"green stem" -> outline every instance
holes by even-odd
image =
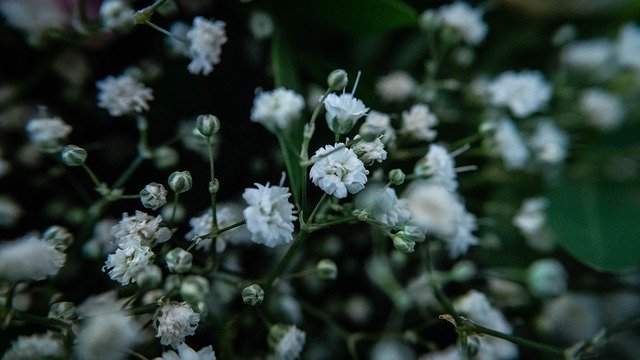
[[[450,144],[449,147],[450,149],[454,150],[467,144],[470,144],[474,142],[483,138],[482,134],[478,132],[456,141]]]
[[[348,217],[341,219],[327,222],[319,224],[312,224],[308,226],[308,230],[310,233],[316,231],[330,227],[353,221],[357,221],[359,217],[352,216],[354,217]]]
[[[82,164],[82,166],[85,171],[88,175],[93,183],[96,187],[102,185],[98,178],[95,174],[86,164]]]
[[[242,220],[238,222],[223,228],[219,229],[217,233],[220,234],[238,227],[243,225],[246,224],[246,220]]]
[[[126,181],[132,176],[135,171],[141,164],[145,158],[139,153],[136,157],[128,167],[113,184],[111,188],[113,189],[117,189],[123,186]]]
[[[301,148],[300,157],[303,162],[309,159],[308,153],[308,149],[310,141],[314,133],[315,129],[315,122],[318,116],[326,98],[330,92],[330,89],[327,89],[326,91],[319,101],[315,108],[310,120],[308,124],[309,131],[304,134],[302,147]]]
[[[326,200],[328,198],[328,194],[324,193],[321,198],[312,211],[310,215],[306,220],[305,222],[310,225],[313,221],[319,210],[322,206],[322,205]]]
[[[134,18],[138,24],[145,24],[150,18],[155,11],[167,1],[168,0],[156,0],[153,4],[136,12],[134,16]]]
[[[266,293],[270,292],[277,278],[282,275],[287,268],[290,264],[294,257],[301,248],[309,234],[310,233],[302,228],[298,233],[293,243],[289,248],[284,256],[278,263],[272,272],[268,276],[264,282],[264,286],[263,287]]]
[[[207,139],[209,160],[210,174],[209,193],[210,191],[210,204],[212,216],[211,229],[211,234],[213,234],[212,242],[213,262],[213,269],[217,269],[217,248],[218,228],[217,213],[216,200],[218,189],[218,182],[215,176],[215,162],[213,148],[212,137],[208,137]]]

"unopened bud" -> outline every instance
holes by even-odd
[[[169,186],[174,192],[178,193],[182,193],[187,191],[191,189],[192,185],[192,179],[191,175],[189,171],[175,171],[169,176],[168,181]]]
[[[191,270],[193,255],[181,248],[174,248],[168,252],[165,256],[165,260],[168,268],[170,272],[177,273],[183,273]]]
[[[197,117],[196,127],[200,134],[206,137],[210,137],[218,132],[220,128],[220,121],[216,116],[209,114],[206,115],[201,115]]]
[[[327,82],[328,88],[332,91],[339,91],[343,90],[346,86],[348,82],[348,77],[346,71],[342,69],[336,69],[329,74],[327,78]]]
[[[241,294],[244,303],[251,306],[257,306],[263,302],[265,293],[263,289],[257,284],[253,284],[242,289]]]
[[[401,185],[405,180],[406,176],[402,170],[400,169],[393,169],[388,173],[389,182],[394,185]]]
[[[74,236],[65,228],[60,226],[54,225],[46,229],[43,235],[43,239],[53,245],[56,249],[64,251],[70,246],[74,239]]]
[[[62,149],[61,154],[61,158],[64,164],[72,167],[77,166],[81,166],[85,163],[87,156],[87,151],[82,148],[75,145],[67,145]]]
[[[71,302],[59,302],[51,304],[49,312],[47,316],[49,319],[53,319],[62,321],[67,323],[71,323],[76,317],[76,309],[75,305]]]
[[[338,270],[337,266],[333,260],[327,259],[322,259],[317,263],[316,268],[316,272],[321,279],[326,280],[332,280],[336,279],[338,274]]]
[[[215,194],[218,192],[220,184],[219,185],[219,180],[216,178],[213,179],[213,180],[209,182],[209,193],[211,194]]]
[[[184,278],[181,284],[180,289],[180,294],[183,299],[189,303],[196,304],[203,301],[210,290],[209,281],[205,278],[201,276],[197,275],[189,275]]]
[[[404,232],[400,231],[394,235],[392,240],[394,245],[395,249],[403,253],[409,253],[414,252],[415,242],[410,239]]]
[[[566,291],[567,285],[567,273],[562,264],[558,261],[554,259],[541,259],[531,264],[527,271],[527,281],[530,292],[535,296],[541,298],[546,298],[559,296]]]
[[[162,271],[159,267],[155,265],[150,265],[152,266],[147,266],[140,272],[135,276],[136,283],[140,288],[145,289],[153,289],[157,287],[162,281]]]
[[[167,191],[162,184],[153,182],[146,185],[144,189],[140,191],[139,195],[143,206],[150,209],[155,210],[166,204],[167,200]]]

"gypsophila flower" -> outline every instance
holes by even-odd
[[[610,39],[604,38],[593,39],[570,43],[563,48],[560,57],[560,61],[573,69],[582,70],[592,72],[605,72],[611,67],[611,63],[614,57],[614,44]]]
[[[249,21],[249,28],[252,34],[256,39],[261,40],[269,38],[273,34],[274,28],[273,20],[269,14],[261,11],[256,11],[251,14]]]
[[[167,201],[166,197],[167,195],[167,191],[162,184],[152,182],[145,186],[145,187],[140,193],[140,198],[143,206],[150,209],[155,210],[165,205]]]
[[[174,36],[167,36],[165,40],[171,54],[189,57],[189,50],[187,42],[185,41],[187,38],[187,34],[190,30],[190,26],[186,23],[181,21],[178,21],[173,23],[169,29],[170,33]]]
[[[272,326],[269,333],[270,339],[274,340],[274,352],[276,360],[295,360],[299,358],[306,341],[306,333],[298,328],[294,325],[287,326],[278,324],[279,325]]]
[[[12,342],[12,346],[6,351],[2,357],[2,360],[22,360],[45,359],[54,359],[63,358],[65,355],[65,350],[63,340],[53,334],[55,333],[46,333],[44,334],[36,334],[28,336],[19,336],[18,339]]]
[[[280,87],[271,91],[261,92],[254,98],[253,105],[251,112],[251,121],[262,123],[265,127],[271,131],[286,129],[292,122],[300,117],[305,105],[304,98],[300,95],[291,90]]]
[[[143,246],[132,241],[130,241],[119,245],[115,252],[109,255],[103,267],[103,271],[111,269],[108,273],[111,279],[119,282],[123,285],[127,285],[131,282],[135,282],[135,277],[148,266],[150,265],[154,254],[148,246]]]
[[[185,302],[179,303],[173,302],[162,306],[155,312],[154,319],[154,324],[156,328],[156,337],[160,338],[161,345],[168,345],[177,350],[179,344],[184,342],[185,337],[194,335],[201,316],[197,313]]]
[[[542,229],[546,221],[546,215],[545,213],[548,206],[548,199],[541,197],[529,198],[524,200],[517,214],[513,219],[513,224],[525,234],[534,234]]]
[[[432,113],[428,106],[423,104],[416,104],[408,111],[404,111],[402,114],[402,126],[399,132],[405,135],[420,140],[431,141],[435,139],[438,132],[432,128],[438,124],[438,120],[434,113]]]
[[[192,28],[185,34],[189,44],[189,56],[192,60],[188,66],[188,71],[194,74],[198,74],[207,75],[213,71],[215,65],[220,62],[221,46],[227,42],[224,22],[219,20],[207,20],[201,17],[194,18]]]
[[[562,163],[568,155],[568,149],[569,139],[567,135],[559,129],[556,126],[551,119],[544,119],[537,122],[534,133],[531,136],[528,141],[534,153],[536,158],[539,162],[552,165],[556,165]]]
[[[243,210],[243,214],[246,220],[246,226],[251,234],[251,240],[256,243],[272,247],[283,244],[289,243],[294,240],[292,234],[294,230],[293,221],[297,218],[293,214],[293,210],[294,206],[288,200],[291,195],[287,187],[264,185],[255,183],[257,189],[251,188],[246,188],[242,196],[249,206]]]
[[[47,30],[52,29],[61,29],[65,27],[69,20],[69,15],[61,4],[55,1],[25,0],[5,0],[0,2],[0,9],[6,22],[12,26],[28,33],[33,37],[37,37]]]
[[[96,85],[99,91],[98,98],[98,106],[107,110],[110,116],[116,117],[149,110],[148,102],[154,99],[153,93],[151,89],[127,75],[121,75],[117,77],[110,76],[97,82]]]
[[[387,152],[380,138],[377,138],[372,141],[360,141],[351,148],[361,161],[367,165],[371,165],[375,162],[379,163],[383,161],[387,158]],[[357,140],[361,137],[357,134],[354,140]]]
[[[325,99],[324,104],[326,111],[326,120],[329,128],[335,133],[340,134],[344,134],[350,131],[358,120],[368,112],[369,108],[365,106],[363,102],[352,95],[348,93],[344,93],[339,96],[331,92]]]
[[[72,131],[72,127],[68,125],[59,117],[48,118],[44,117],[30,119],[26,126],[26,130],[30,141],[41,150],[47,152],[56,152],[60,150],[63,142]]]
[[[496,106],[504,106],[510,109],[514,116],[521,118],[526,117],[545,108],[551,98],[553,89],[551,84],[546,81],[543,74],[537,71],[522,71],[520,72],[508,71],[501,74],[489,84],[488,90],[490,97],[490,102]]]
[[[105,29],[112,30],[119,30],[126,29],[135,25],[134,14],[134,10],[130,7],[128,3],[122,0],[108,0],[103,2],[100,8],[100,18]]]
[[[583,91],[580,96],[579,103],[579,107],[582,113],[586,118],[589,124],[603,131],[610,131],[620,126],[624,119],[624,105],[620,97],[601,89],[595,88],[590,88]]]
[[[392,187],[386,187],[375,183],[368,186],[356,196],[355,204],[358,209],[366,210],[373,219],[389,226],[394,230],[399,230],[411,219],[411,214],[406,199],[398,199],[396,192]]]
[[[315,155],[311,159],[315,161],[309,172],[309,176],[313,183],[328,194],[336,196],[338,198],[345,198],[348,193],[354,194],[363,189],[367,181],[368,170],[366,170],[363,163],[351,149],[346,148],[343,143],[337,143],[334,145],[328,145],[316,151]]]
[[[387,146],[391,146],[395,142],[396,138],[396,133],[395,129],[391,125],[391,119],[389,115],[380,112],[374,111],[370,111],[367,115],[364,122],[361,127],[367,129],[371,132],[381,135],[381,141]]]
[[[184,343],[180,343],[177,348],[177,353],[172,350],[167,351],[162,354],[162,360],[216,360],[215,353],[211,345],[204,347],[197,352]]]
[[[120,222],[111,229],[111,233],[116,239],[115,243],[120,245],[129,243],[138,244],[150,247],[160,243],[166,242],[171,236],[171,231],[166,227],[161,226],[163,219],[161,215],[154,217],[142,211],[136,211],[134,215],[130,216],[126,213],[123,214]]]
[[[210,208],[203,212],[201,216],[190,218],[189,223],[191,229],[185,236],[185,240],[197,242],[195,248],[199,250],[209,251],[212,243],[212,238],[208,236],[211,232],[212,218],[212,213]],[[242,209],[238,204],[232,203],[219,203],[217,206],[217,216],[218,228],[223,228],[237,223],[243,219]],[[216,251],[220,252],[224,250],[227,242],[237,243],[241,243],[248,239],[250,236],[244,227],[238,227],[225,232],[218,235],[216,245]]]
[[[416,81],[407,73],[403,71],[395,71],[379,79],[376,85],[377,92],[385,102],[402,102],[412,96],[417,86]]]
[[[124,311],[112,311],[87,317],[85,321],[81,326],[76,338],[75,353],[76,357],[80,359],[123,360],[128,358],[128,352],[131,347],[140,342],[140,335],[141,325],[136,322],[134,318]]]
[[[529,152],[518,130],[513,122],[507,118],[502,118],[496,125],[494,136],[494,140],[496,144],[495,151],[503,158],[506,169],[520,169],[525,166],[529,158]]]
[[[30,233],[16,240],[0,243],[0,280],[12,282],[31,280],[42,280],[48,277],[56,275],[65,263],[66,255],[60,251],[52,244],[42,240],[39,236],[34,233]]]
[[[487,24],[482,20],[483,13],[482,9],[474,9],[466,3],[461,1],[456,1],[454,3],[440,7],[437,12],[437,16],[443,24],[452,28],[458,32],[465,42],[472,45],[476,45],[483,41],[487,33],[488,29]]]
[[[12,199],[8,197],[4,196],[0,196],[0,228],[6,228],[13,227],[17,222],[24,214],[22,207]]]
[[[441,186],[452,192],[456,191],[458,186],[457,177],[455,169],[455,160],[444,147],[436,144],[431,144],[426,155],[416,163],[414,172],[416,175],[429,177],[427,181],[430,183]]]
[[[624,67],[628,67],[640,70],[640,27],[632,23],[626,23],[621,28],[618,35],[615,46],[616,57],[619,64]]]

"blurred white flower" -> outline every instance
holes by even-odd
[[[186,35],[189,45],[189,56],[192,60],[188,66],[188,70],[193,74],[198,74],[207,75],[213,71],[214,66],[220,62],[221,46],[227,42],[224,22],[219,20],[207,20],[201,17],[196,17],[193,21],[193,25]]]
[[[596,38],[567,44],[562,50],[560,57],[560,61],[569,67],[574,69],[593,72],[607,72],[606,68],[611,68],[611,64],[614,57],[614,44],[610,39],[604,38]]]
[[[356,98],[352,94],[346,93],[339,95],[332,93],[325,98],[324,104],[326,111],[326,119],[328,126],[334,133],[345,134],[351,130],[359,118],[365,115],[369,110],[362,101]]]
[[[33,232],[15,240],[0,243],[0,279],[5,281],[12,282],[31,280],[42,280],[48,277],[56,275],[65,263],[66,255],[57,249],[54,245],[43,240]]]
[[[529,198],[524,200],[517,214],[513,219],[513,224],[524,234],[533,234],[539,231],[544,227],[546,220],[546,210],[548,206],[548,200],[543,197],[537,197],[535,198]]]
[[[551,98],[553,87],[545,79],[543,73],[536,71],[523,71],[519,72],[507,71],[500,75],[489,84],[488,90],[490,97],[490,102],[496,106],[504,106],[509,108],[515,117],[522,118],[528,116],[543,109],[548,103]]]
[[[402,126],[400,130],[401,133],[419,140],[431,141],[435,139],[438,132],[432,128],[438,124],[438,120],[435,114],[431,111],[427,105],[421,104],[416,104],[408,111],[404,111],[402,114]]]
[[[361,127],[361,132],[363,128],[370,132],[380,134],[381,136],[381,140],[386,146],[390,146],[395,142],[396,138],[396,133],[395,129],[391,125],[391,119],[389,115],[380,112],[374,111],[370,111],[365,118],[365,120]]]
[[[44,117],[38,117],[30,120],[26,125],[26,129],[30,142],[37,146],[41,150],[47,152],[56,152],[60,150],[64,141],[71,132],[72,131],[72,127],[68,125],[59,117],[48,118]]]
[[[291,90],[280,87],[270,91],[261,92],[254,98],[253,105],[251,112],[251,121],[262,123],[265,127],[271,131],[286,129],[292,122],[300,117],[305,106],[305,102],[302,96]]]
[[[620,29],[617,38],[615,48],[617,60],[621,66],[628,67],[640,70],[640,27],[632,23],[626,23]]]
[[[63,28],[69,23],[70,15],[65,9],[61,2],[53,1],[29,0],[4,0],[0,2],[0,11],[4,15],[3,18],[12,26],[26,32],[32,37],[37,37],[46,30]]]
[[[417,86],[416,81],[407,73],[403,71],[395,71],[379,79],[376,85],[377,92],[384,101],[391,102],[401,102],[409,98],[414,92]]]
[[[358,209],[366,210],[373,219],[389,226],[395,230],[399,230],[411,219],[411,213],[408,206],[407,200],[398,198],[395,190],[391,187],[385,187],[380,184],[371,184],[356,196],[355,204]]]
[[[14,226],[17,222],[24,214],[22,207],[12,199],[8,197],[0,195],[0,228],[8,228]]]
[[[203,348],[197,352],[184,343],[180,343],[177,348],[178,352],[171,350],[167,351],[162,354],[162,360],[216,360],[215,353],[211,345]]]
[[[107,0],[102,3],[100,7],[100,12],[99,14],[104,28],[111,30],[120,30],[135,26],[134,11],[127,2],[120,0]]]
[[[299,358],[306,341],[306,333],[293,325],[287,327],[275,345],[275,355],[277,360],[294,360]]]
[[[362,190],[367,181],[368,170],[366,170],[363,163],[352,150],[347,148],[343,143],[338,143],[334,145],[328,145],[317,150],[315,154],[311,159],[315,161],[309,172],[309,176],[313,183],[328,194],[336,196],[338,198],[345,198],[348,193],[354,194]]]
[[[40,334],[36,334],[28,336],[20,336],[15,340],[12,343],[11,347],[6,351],[2,357],[2,360],[21,360],[44,359],[56,359],[65,357],[65,353],[66,353],[62,339],[57,337],[51,332],[50,333]]]
[[[187,57],[189,56],[189,49],[187,41],[187,34],[190,30],[190,26],[186,23],[181,21],[178,21],[173,23],[169,29],[170,33],[174,36],[166,36],[165,41],[168,46],[170,53],[174,55],[179,55]]]
[[[569,345],[593,337],[603,326],[603,319],[602,306],[600,300],[594,296],[574,293],[568,293],[560,297],[545,302],[542,310],[537,320],[538,328],[545,334],[565,344]]]
[[[597,88],[590,88],[582,91],[579,101],[579,107],[582,113],[586,118],[589,124],[603,131],[610,131],[620,126],[624,119],[624,105],[621,98],[610,92]]]
[[[534,132],[531,135],[528,142],[532,149],[536,159],[542,163],[553,165],[561,164],[565,160],[568,155],[569,138],[567,134],[560,130],[551,119],[542,119],[537,122]]]
[[[472,45],[477,45],[483,41],[487,33],[488,29],[487,25],[482,18],[484,13],[482,9],[477,8],[475,9],[466,3],[461,1],[454,2],[454,3],[440,7],[437,11],[437,16],[443,24],[456,30],[465,42]]]
[[[435,144],[430,144],[427,154],[416,163],[414,173],[420,176],[426,176],[429,183],[441,186],[451,192],[456,192],[458,185],[455,167],[455,160],[443,146]]]
[[[292,234],[294,230],[293,221],[297,218],[293,214],[293,210],[294,206],[288,200],[291,195],[289,188],[285,187],[255,184],[257,188],[246,188],[242,196],[248,205],[243,212],[246,222],[246,227],[252,235],[251,240],[256,243],[265,245],[271,247],[292,242],[293,238]]]
[[[160,343],[165,346],[168,345],[176,349],[184,342],[185,337],[193,335],[200,321],[200,315],[192,310],[192,308],[185,302],[179,303],[174,302],[161,306],[156,312],[154,316],[154,324],[157,330],[156,337],[160,338]]]
[[[455,346],[450,346],[443,350],[429,353],[421,355],[417,360],[461,360],[465,359],[465,355],[463,351],[459,347]]]
[[[496,146],[494,150],[496,152],[501,156],[507,169],[520,169],[525,166],[530,156],[529,151],[516,126],[509,118],[502,118],[497,122],[493,139],[494,139]]]
[[[251,15],[249,19],[249,29],[254,37],[259,40],[267,39],[273,34],[274,28],[273,20],[269,14],[261,11],[254,11]]]
[[[539,298],[557,297],[567,290],[568,275],[562,263],[554,259],[541,259],[532,263],[527,270],[527,282],[530,293]]]
[[[110,115],[115,117],[149,110],[148,102],[154,99],[152,90],[128,75],[121,75],[117,77],[110,76],[97,82],[96,85],[99,91],[98,98],[98,106],[107,110]]]
[[[136,322],[135,319],[123,311],[114,311],[88,317],[81,326],[77,336],[75,348],[75,354],[78,358],[83,359],[120,360],[127,359],[129,355],[128,350],[140,341],[140,333],[141,325]]]
[[[212,214],[211,209],[206,209],[200,216],[191,218],[189,222],[191,229],[185,236],[185,240],[190,241],[196,241],[196,249],[202,249],[209,252],[212,241],[211,237],[206,236],[211,232],[212,218]],[[240,205],[233,203],[220,203],[217,207],[217,220],[219,229],[235,224],[243,219],[242,210]],[[218,235],[216,246],[216,251],[220,252],[224,250],[227,242],[238,243],[244,242],[251,237],[245,227],[238,227],[225,232]]]

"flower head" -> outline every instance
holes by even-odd
[[[545,79],[542,73],[535,71],[522,71],[517,73],[512,71],[508,71],[501,74],[489,85],[488,90],[490,97],[490,102],[496,106],[505,106],[509,108],[515,117],[521,118],[526,117],[540,110],[545,107],[551,98],[553,88]]]
[[[391,125],[391,119],[389,115],[380,112],[374,111],[370,111],[367,115],[364,122],[361,127],[361,133],[363,128],[367,131],[381,135],[381,140],[386,146],[390,146],[395,142],[396,138],[396,133],[395,129]]]
[[[213,222],[211,209],[207,209],[199,216],[191,218],[189,222],[191,229],[185,236],[186,241],[196,241],[195,248],[209,251],[212,243],[212,238],[208,236],[211,232],[212,220]],[[227,203],[225,204],[219,204],[217,208],[217,216],[218,228],[223,228],[234,224],[242,220],[242,209],[239,204],[233,203]],[[239,243],[247,240],[250,236],[244,228],[235,228],[218,235],[216,246],[216,251],[223,251],[227,242]]]
[[[590,88],[583,91],[579,100],[579,106],[582,113],[586,118],[589,124],[603,131],[610,131],[620,126],[624,119],[624,105],[621,98],[611,93],[601,89],[595,88]]]
[[[276,360],[294,360],[299,358],[306,341],[306,336],[305,332],[299,329],[294,325],[287,326],[282,324],[276,324],[271,327],[269,331],[269,343],[273,346]]]
[[[215,352],[213,350],[212,346],[210,345],[201,349],[197,352],[184,343],[180,343],[177,348],[177,353],[172,350],[167,351],[162,354],[162,360],[216,360]]]
[[[402,127],[400,132],[418,140],[433,141],[435,138],[438,132],[432,128],[438,124],[438,119],[431,111],[427,105],[421,104],[416,104],[408,111],[402,112]]]
[[[128,350],[140,340],[140,332],[141,326],[130,316],[122,311],[111,311],[88,317],[78,333],[75,353],[78,358],[87,359],[122,360],[126,359],[128,355]]]
[[[109,274],[110,278],[119,282],[123,285],[129,284],[131,282],[135,282],[135,277],[147,267],[150,265],[154,254],[148,246],[143,246],[138,243],[129,242],[120,245],[116,251],[108,256],[102,271],[110,269]]]
[[[251,188],[244,189],[243,197],[249,206],[243,210],[247,228],[252,235],[251,240],[256,243],[272,247],[293,241],[292,234],[294,230],[293,222],[296,218],[293,214],[293,210],[294,206],[287,200],[291,195],[289,188],[285,187],[256,184],[257,189]]]
[[[509,118],[502,118],[496,125],[494,139],[496,146],[495,150],[503,158],[506,169],[520,169],[525,166],[530,156],[529,152],[515,124]]]
[[[254,122],[260,122],[268,129],[272,131],[279,129],[285,129],[295,120],[299,118],[305,105],[304,98],[300,95],[291,90],[280,87],[271,91],[261,92],[255,97],[251,114],[251,120]]]
[[[189,73],[207,75],[213,71],[213,67],[220,62],[221,46],[227,42],[224,22],[219,20],[207,20],[201,17],[196,17],[193,21],[193,25],[186,35],[189,45],[189,56],[192,60],[188,66]]]
[[[334,145],[326,145],[324,148],[318,149],[312,159],[316,161],[310,170],[309,176],[314,184],[318,186],[328,194],[336,196],[338,198],[345,198],[348,193],[354,194],[363,189],[367,181],[368,170],[366,170],[363,163],[351,149],[346,148],[343,143],[338,143]]]
[[[326,120],[329,128],[335,133],[344,134],[350,131],[353,127],[358,119],[365,115],[369,110],[362,101],[354,97],[352,94],[344,93],[338,96],[332,93],[325,98],[324,104],[326,111]]]
[[[152,89],[148,88],[131,77],[127,75],[121,75],[117,77],[110,76],[97,82],[96,85],[99,91],[98,98],[98,106],[107,110],[111,116],[117,117],[133,113],[140,113],[145,110],[149,109],[148,101],[154,100]]]
[[[58,152],[62,147],[62,143],[71,132],[73,128],[67,124],[59,117],[48,118],[44,117],[30,119],[26,126],[26,130],[30,141],[40,149],[46,152]]]
[[[428,177],[428,182],[433,184],[442,186],[453,193],[458,187],[457,177],[455,169],[455,160],[444,147],[436,144],[431,144],[427,153],[424,158],[420,159],[416,165],[414,173]]]
[[[372,165],[375,161],[379,163],[383,161],[387,158],[387,150],[386,152],[383,142],[379,139],[381,138],[377,138],[372,141],[361,141],[355,144],[352,148],[354,152],[362,162],[368,165]],[[354,139],[356,140],[360,138],[358,134]]]
[[[476,45],[483,41],[488,31],[487,24],[482,20],[483,12],[481,9],[475,9],[466,3],[461,1],[456,1],[454,3],[440,7],[437,12],[437,16],[443,24],[452,28],[457,31],[465,42],[472,45]]]
[[[48,359],[61,358],[65,357],[65,350],[62,338],[58,338],[53,335],[53,333],[48,333],[44,334],[36,334],[28,336],[19,336],[18,339],[12,342],[12,346],[6,351],[2,357],[2,360],[19,360],[42,359]]]
[[[640,27],[632,23],[628,23],[623,25],[619,32],[615,47],[616,55],[618,63],[622,66],[636,69],[640,69]]]
[[[31,280],[42,280],[48,277],[56,275],[65,263],[66,255],[60,251],[52,244],[41,239],[33,232],[13,241],[0,243],[0,280],[12,282]]]
[[[156,311],[154,323],[157,331],[155,336],[160,338],[161,345],[168,345],[176,349],[183,343],[186,336],[190,336],[195,334],[195,330],[200,322],[200,315],[192,310],[192,308],[185,302],[181,303],[174,302],[162,306]]]
[[[378,83],[376,85],[376,90],[383,100],[389,102],[400,102],[409,98],[414,92],[417,86],[416,81],[407,73],[403,71],[395,71],[379,79]]]
[[[161,215],[154,217],[142,211],[136,211],[134,215],[123,214],[120,222],[111,229],[111,233],[115,238],[117,244],[124,244],[129,243],[140,244],[146,246],[150,246],[167,241],[171,236],[171,231],[166,227],[161,226],[163,219]]]
[[[536,159],[542,163],[553,165],[562,163],[568,155],[568,151],[569,139],[566,133],[562,132],[554,123],[551,119],[545,119],[537,122],[534,132],[529,139],[529,143],[536,157]]]

